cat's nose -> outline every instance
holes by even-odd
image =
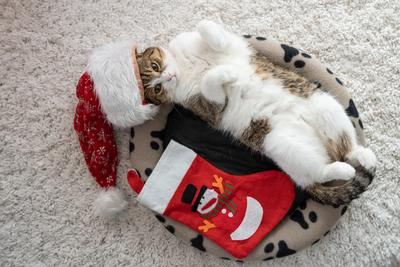
[[[175,75],[177,74],[169,74],[169,72],[166,76],[166,80],[169,81],[170,81],[177,76]]]

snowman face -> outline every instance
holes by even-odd
[[[209,212],[213,209],[214,209],[218,202],[218,193],[213,189],[206,189],[206,190],[201,198],[201,199],[197,208],[197,211],[202,214],[205,214]]]

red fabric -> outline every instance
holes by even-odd
[[[136,170],[129,170],[127,175],[127,179],[130,186],[138,195],[140,193],[144,185],[144,183],[143,181],[138,174]]]
[[[76,109],[74,121],[74,128],[77,133],[82,151],[89,170],[101,187],[106,188],[116,185],[116,173],[118,161],[117,148],[113,132],[113,128],[102,112],[100,106],[99,101],[94,91],[94,85],[89,75],[86,71],[81,77],[76,88],[76,93],[79,100]]]
[[[164,213],[171,218],[188,226],[213,241],[235,257],[240,259],[246,257],[259,243],[284,217],[290,208],[295,198],[295,185],[287,175],[279,171],[265,171],[248,175],[238,176],[228,174],[218,169],[199,156],[197,156],[192,163],[170,201]],[[244,220],[247,209],[252,210],[256,216],[248,217],[253,222],[258,221],[255,231],[243,231],[251,234],[246,238],[234,238],[232,234],[241,226],[245,225]],[[203,186],[207,188],[209,195],[200,193]],[[211,206],[216,206],[211,210],[203,214],[198,211],[206,211]],[[201,204],[196,207],[196,202],[201,198]],[[251,229],[251,227],[244,227],[243,229]],[[190,190],[192,194],[186,194]],[[216,199],[218,205],[214,205]],[[209,196],[214,193],[214,197]],[[196,193],[193,193],[195,187]]]

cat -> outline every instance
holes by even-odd
[[[253,150],[270,158],[314,199],[324,204],[339,205],[348,203],[364,191],[371,182],[375,173],[376,157],[370,149],[357,144],[355,130],[344,109],[334,97],[323,91],[317,86],[298,74],[275,65],[266,58],[256,53],[243,38],[225,30],[222,26],[211,21],[202,20],[195,31],[181,33],[171,40],[167,48],[159,47],[150,47],[138,56],[138,63],[145,90],[144,94],[147,101],[157,105],[168,102],[179,104],[193,112],[213,127],[227,133]],[[347,180],[338,184],[332,180]]]

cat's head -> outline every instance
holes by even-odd
[[[167,92],[172,90],[176,87],[178,76],[178,68],[175,59],[169,51],[160,47],[150,47],[138,55],[138,64],[141,77],[144,87],[144,96],[147,102],[157,105],[170,101],[170,99]]]

